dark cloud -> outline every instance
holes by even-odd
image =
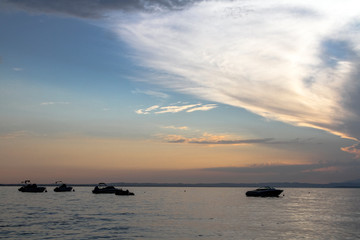
[[[5,9],[13,9],[36,13],[54,14],[58,14],[84,18],[101,18],[106,17],[106,12],[114,10],[127,11],[152,11],[161,9],[162,10],[180,10],[200,0],[59,0],[55,1],[43,0],[0,0],[0,2]]]
[[[168,143],[184,143],[185,141],[185,139],[181,139],[177,140],[169,140]]]
[[[354,65],[354,71],[351,77],[350,84],[347,85],[345,91],[343,95],[345,100],[344,101],[344,107],[347,108],[350,113],[352,113],[352,116],[346,119],[344,125],[344,131],[350,135],[360,140],[360,84],[360,69],[359,71],[360,63],[360,57],[358,57]]]

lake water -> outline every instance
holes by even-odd
[[[137,194],[134,196],[96,195],[91,193],[92,187],[75,187],[75,192],[57,193],[53,192],[53,187],[47,187],[48,193],[26,193],[18,192],[16,187],[0,187],[0,239],[7,239],[360,239],[360,189],[322,189],[284,188],[284,196],[277,198],[253,198],[244,196],[248,188],[191,188],[133,187],[127,188]]]

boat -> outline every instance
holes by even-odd
[[[61,182],[63,181],[57,181],[56,184],[61,184],[61,185],[55,188],[54,189],[55,192],[65,192],[76,191],[72,188],[74,187],[68,186],[65,184]]]
[[[22,182],[24,185],[25,183],[25,185],[19,188],[18,191],[23,192],[45,192],[43,191],[47,192],[46,187],[40,187],[36,185],[38,184],[32,184],[30,180],[24,180],[26,181]]]
[[[246,192],[246,196],[253,197],[278,197],[283,191],[284,190],[273,188],[275,187],[264,186],[266,187],[261,187],[254,190],[248,191]]]
[[[134,193],[129,191],[130,190],[116,189],[115,194],[117,195],[121,195],[126,196],[135,195]]]
[[[102,193],[106,194],[115,193],[115,192],[117,189],[113,186],[109,186],[104,183],[100,183],[91,191],[95,194],[102,194]]]

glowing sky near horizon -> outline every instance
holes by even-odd
[[[192,1],[72,1],[3,1],[4,8],[0,12],[0,43],[1,65],[0,114],[1,182],[12,182],[23,177],[51,182],[54,175],[76,182],[112,181],[203,182],[246,182],[279,181],[325,182],[344,181],[359,178],[360,100],[359,62],[360,46],[360,7],[358,1],[282,1],[278,0]]]

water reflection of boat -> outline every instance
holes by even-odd
[[[115,192],[117,189],[113,186],[109,186],[104,183],[100,183],[91,191],[95,194],[99,194],[104,193],[104,194],[115,193]]]
[[[65,184],[61,182],[63,181],[57,181],[56,184],[61,184],[61,185],[55,188],[54,189],[55,192],[65,192],[76,191],[72,188],[74,187],[68,186]]]
[[[33,184],[29,181],[31,180],[26,180],[23,182],[21,182],[25,184],[25,185],[19,188],[18,191],[25,192],[45,192],[43,191],[47,192],[45,187],[40,187],[36,185],[38,184]]]
[[[135,195],[134,193],[129,191],[130,190],[116,189],[115,194],[118,195],[122,195],[126,196]]]
[[[264,186],[266,187],[261,187],[257,189],[249,191],[246,192],[246,196],[257,197],[277,197],[284,191],[282,190],[273,188],[275,187]]]

